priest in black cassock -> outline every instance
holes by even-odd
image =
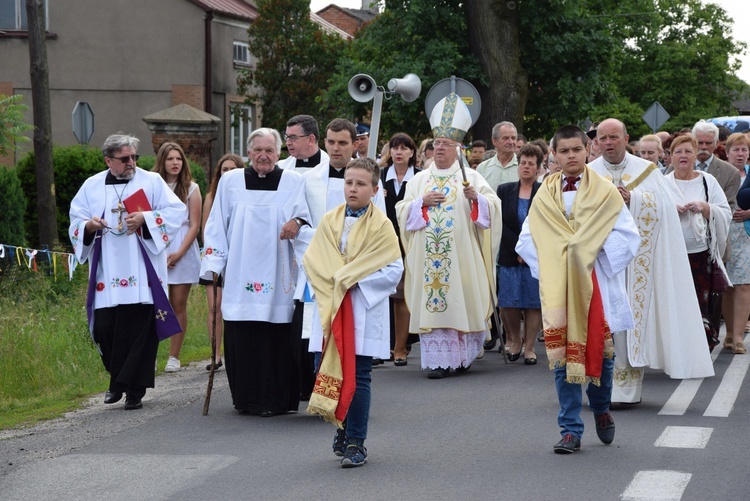
[[[222,305],[226,369],[234,406],[238,411],[267,417],[297,410],[299,402],[298,370],[295,361],[300,339],[292,334],[291,324],[294,307],[293,301],[298,267],[295,255],[295,231],[289,231],[291,220],[297,228],[310,220],[306,202],[303,176],[290,170],[282,170],[277,164],[281,147],[281,137],[275,129],[261,128],[252,132],[248,138],[248,155],[252,166],[227,172],[221,177],[204,233],[205,254],[201,268],[201,277],[209,280],[214,272],[225,277]]]

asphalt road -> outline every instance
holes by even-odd
[[[580,452],[564,457],[551,451],[559,436],[553,378],[543,354],[537,366],[504,363],[496,350],[475,363],[468,373],[434,381],[419,369],[417,344],[406,367],[398,368],[389,363],[374,369],[367,465],[361,468],[344,470],[330,450],[334,427],[303,412],[268,418],[241,415],[233,410],[224,371],[217,373],[209,416],[201,415],[206,383],[205,362],[157,378],[157,389],[148,392],[142,411],[124,411],[121,404],[104,406],[101,393],[83,410],[33,428],[0,433],[0,500],[108,500],[318,499],[335,500],[402,498],[406,499],[619,500],[729,500],[750,499],[747,461],[750,448],[750,391],[745,377],[750,357],[716,352],[716,377],[682,382],[655,371],[647,371],[642,404],[612,407],[617,427],[615,442],[607,447],[597,440],[590,411],[583,410],[587,427]]]

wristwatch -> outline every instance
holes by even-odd
[[[297,224],[299,229],[304,223],[305,225],[305,221],[298,217],[296,217],[293,219]]]

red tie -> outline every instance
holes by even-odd
[[[564,186],[562,191],[564,192],[573,191],[577,191],[576,182],[580,181],[580,176],[565,176],[565,180],[566,184]]]

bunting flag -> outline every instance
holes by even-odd
[[[14,255],[19,266],[25,265],[28,270],[35,272],[39,272],[40,265],[38,260],[45,257],[55,281],[57,281],[57,260],[59,256],[66,265],[69,280],[73,280],[73,273],[77,265],[77,261],[74,254],[64,252],[50,251],[45,249],[41,250],[4,244],[0,244],[0,259],[5,259],[7,249],[7,258],[12,261]],[[0,273],[4,269],[0,266]],[[40,264],[44,267],[44,261]]]

